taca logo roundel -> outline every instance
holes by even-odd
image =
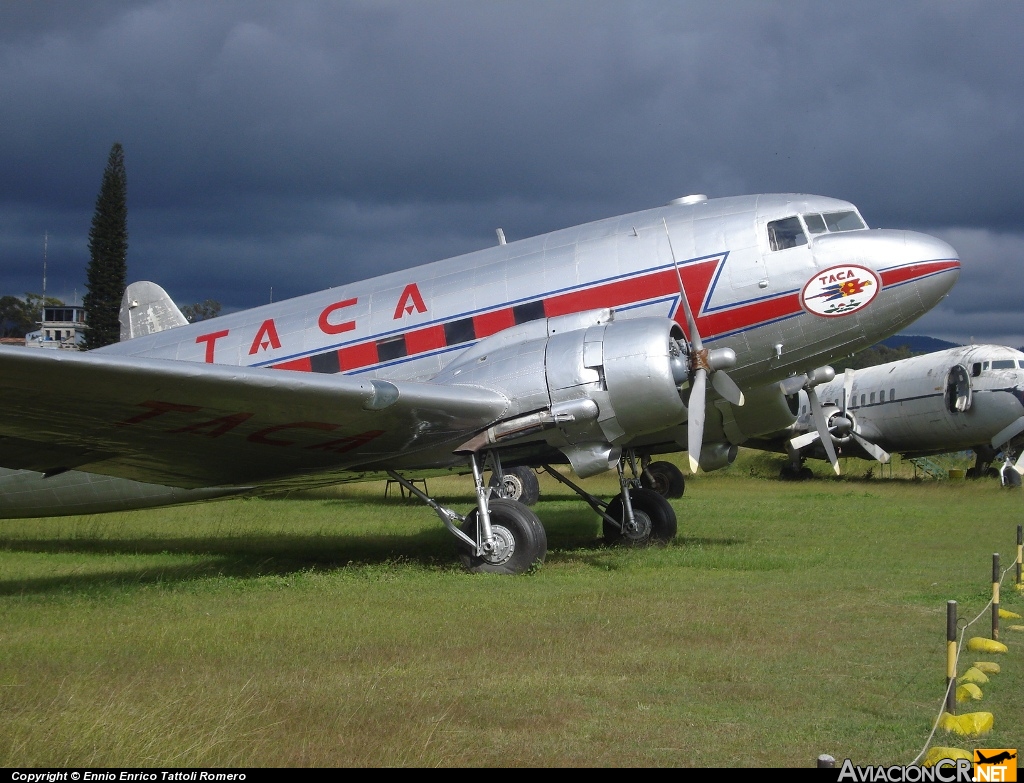
[[[800,301],[802,305],[808,312],[825,317],[838,317],[857,311],[868,305],[878,293],[881,287],[881,281],[872,270],[856,265],[843,265],[830,268],[818,273],[807,282],[801,292]]]

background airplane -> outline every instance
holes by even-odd
[[[813,408],[820,405],[826,425],[827,439],[837,455],[861,457],[887,463],[892,452],[914,457],[972,449],[976,454],[976,466],[968,471],[969,476],[984,476],[1000,451],[1009,458],[1020,454],[1024,441],[1024,352],[990,344],[959,347],[844,373],[797,392],[791,399],[798,410],[794,425],[768,438],[755,439],[743,445],[786,452],[791,458],[783,470],[783,477],[794,478],[810,473],[803,465],[804,458],[830,459],[814,421]]]
[[[544,466],[600,513],[608,541],[666,541],[677,533],[676,511],[658,492],[635,486],[652,455],[686,449],[692,469],[723,467],[735,457],[737,443],[789,426],[793,417],[778,382],[898,332],[945,297],[960,273],[954,248],[934,237],[907,231],[868,229],[854,204],[826,197],[770,194],[718,199],[692,195],[654,209],[590,223],[200,323],[183,325],[169,298],[155,285],[126,302],[128,333],[140,335],[86,355],[0,349],[0,491],[0,516],[45,516],[186,502],[245,492],[269,492],[379,477],[395,479],[429,505],[458,540],[462,561],[472,570],[519,573],[545,558],[547,536],[537,516],[522,503],[493,497],[482,477],[486,468],[503,477],[505,466]],[[477,507],[464,516],[426,496],[407,477],[448,470],[473,472]],[[610,503],[590,495],[552,466],[568,463],[580,478],[617,469],[621,491]],[[75,406],[65,404],[68,389],[74,389]]]

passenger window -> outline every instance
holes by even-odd
[[[865,405],[865,395],[863,394],[861,394],[860,399],[860,405],[863,406]]]
[[[818,234],[827,232],[827,228],[824,220],[820,214],[806,214],[803,216],[808,231],[812,234]]]
[[[870,392],[870,403],[873,404],[875,403],[876,392],[872,392],[871,394]]]
[[[767,226],[771,250],[776,251],[806,245],[807,239],[800,222],[796,216],[771,222]]]
[[[828,213],[823,215],[829,231],[838,232],[864,229],[865,227],[863,222],[855,212],[849,211],[844,212]]]
[[[895,389],[891,388],[889,392],[889,400],[894,402],[895,398]]]

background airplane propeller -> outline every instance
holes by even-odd
[[[685,377],[675,379],[681,384],[686,378],[690,380],[691,391],[688,403],[687,438],[688,461],[691,472],[695,473],[699,465],[705,417],[706,395],[706,385],[709,374],[713,388],[725,399],[736,406],[744,405],[744,394],[724,370],[737,362],[735,352],[729,348],[709,350],[704,348],[687,296],[666,222],[663,218],[664,226],[678,282],[684,312],[687,324],[687,337]]]
[[[889,453],[857,432],[856,423],[848,413],[848,404],[852,394],[854,371],[849,369],[844,372],[843,399],[841,410],[829,419],[825,417],[813,386],[834,379],[834,370],[830,367],[822,367],[805,376],[798,376],[783,382],[783,390],[792,393],[801,387],[805,390],[815,423],[816,430],[794,438],[789,441],[790,446],[796,450],[810,444],[816,439],[820,439],[835,473],[839,476],[840,470],[832,438],[841,439],[851,437],[869,454],[881,463],[887,463],[890,459]],[[802,386],[799,381],[806,378]]]

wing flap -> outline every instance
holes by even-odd
[[[422,468],[455,461],[450,449],[503,416],[509,401],[497,392],[476,387],[415,383],[396,383],[338,375],[326,375],[155,359],[0,348],[0,466],[52,472],[72,468],[171,486],[191,488],[259,483],[318,471],[359,470],[390,459]]]

